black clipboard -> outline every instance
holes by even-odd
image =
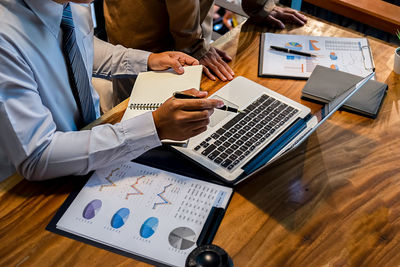
[[[86,175],[71,193],[64,202],[46,227],[46,230],[96,247],[127,257],[150,264],[158,266],[172,266],[143,256],[110,246],[70,232],[57,228],[57,224],[61,218],[75,199],[83,187],[94,172],[89,173],[91,174]],[[225,210],[228,207],[234,192],[232,188],[232,193],[228,197],[226,208],[223,208],[212,207],[196,242],[197,247],[202,245],[211,244],[222,220],[225,214]],[[134,161],[142,164],[149,161],[151,157],[154,157],[161,152],[156,150],[147,153],[143,158],[140,157]],[[212,181],[208,180],[207,177],[201,177],[204,173],[200,173],[195,176],[191,174],[191,178],[203,180],[216,184],[222,184],[216,180]],[[188,169],[184,168],[177,171],[177,174],[186,175]],[[172,171],[163,165],[165,171]],[[151,167],[156,167],[156,163]],[[165,150],[161,147],[161,151]]]
[[[302,90],[301,99],[320,104],[325,104],[332,100],[332,96],[341,92],[362,78],[358,76],[343,72],[338,71],[321,66],[317,66]],[[369,118],[375,119],[377,116],[380,110],[388,89],[388,85],[374,80],[369,80],[362,89],[355,93],[340,109],[341,110],[346,111]]]

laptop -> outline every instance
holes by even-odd
[[[215,174],[227,183],[237,184],[256,172],[260,171],[278,158],[294,149],[303,142],[325,121],[375,74],[372,73],[353,85],[324,106],[312,116],[311,110],[307,107],[244,77],[240,76],[236,78],[209,97],[223,100],[226,105],[236,108],[246,113],[233,113],[215,109],[210,119],[210,125],[206,131],[190,139],[186,147],[172,146],[178,151],[197,163]]]

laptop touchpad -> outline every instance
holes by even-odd
[[[212,127],[216,126],[217,124],[229,116],[232,118],[237,115],[236,113],[225,111],[217,109],[214,109],[214,112],[210,118],[210,122],[209,126]],[[209,98],[221,100],[225,103],[225,105],[235,108],[239,108],[239,106],[217,95],[213,95],[213,96]]]

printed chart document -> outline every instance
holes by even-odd
[[[211,183],[198,180],[135,163],[131,162],[117,165],[111,168],[96,171],[88,181],[56,224],[56,228],[117,249],[162,263],[174,266],[184,266],[188,254],[196,247],[196,243],[212,208],[217,207],[225,209],[232,193],[232,189]]]
[[[259,66],[259,76],[289,78],[308,78],[317,65],[321,65],[333,69],[364,77],[374,70],[374,65],[367,38],[352,38],[332,37],[310,36],[282,34],[264,33],[261,39]],[[270,46],[276,46],[292,50],[314,54],[317,57],[308,57],[279,51],[271,49]]]

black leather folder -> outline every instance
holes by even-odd
[[[324,104],[329,102],[342,92],[348,89],[358,81],[364,78],[355,75],[343,72],[318,65],[312,73],[302,91],[302,99]],[[382,103],[389,85],[374,80],[370,80],[343,105],[341,109],[371,118],[376,118],[380,109]]]

